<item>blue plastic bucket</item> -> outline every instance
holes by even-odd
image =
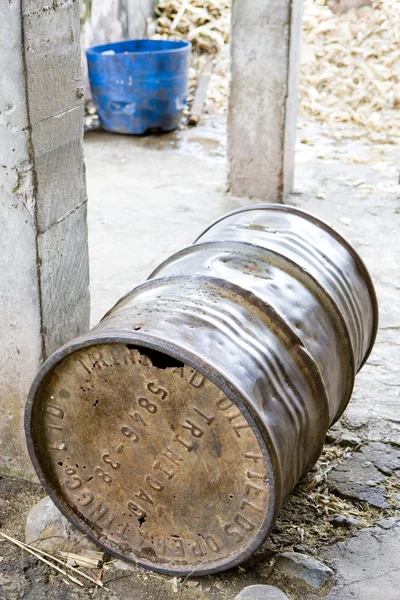
[[[185,106],[188,86],[188,75],[191,45],[187,42],[143,39],[131,40],[94,47],[87,50],[89,77],[92,91],[93,101],[97,109],[101,125],[105,130],[127,134],[142,134],[150,129],[173,130],[179,126],[183,110]]]

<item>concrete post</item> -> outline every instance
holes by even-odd
[[[273,202],[282,202],[292,187],[294,168],[294,147],[295,143],[300,43],[303,0],[233,0],[231,40],[231,80],[228,133],[229,183],[232,194],[239,196],[247,196]]]
[[[32,381],[42,361],[60,345],[89,327],[88,264],[85,179],[82,147],[83,95],[80,72],[79,7],[77,0],[52,3],[45,0],[0,0],[0,60],[2,67],[0,82],[0,318],[1,343],[0,358],[0,472],[29,477],[33,472],[25,447],[23,428],[23,413],[26,396]]]
[[[147,26],[147,19],[154,15],[155,0],[124,0],[127,19],[126,20],[126,37],[133,39],[136,38],[142,38],[146,36]]]

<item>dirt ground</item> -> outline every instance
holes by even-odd
[[[334,494],[330,494],[331,510],[325,513],[311,501],[308,489],[317,474],[322,472],[327,456],[335,464],[340,461],[344,448],[338,445],[327,442],[323,456],[313,471],[302,480],[285,504],[270,538],[246,563],[225,573],[199,578],[180,578],[174,583],[173,578],[164,576],[136,567],[126,566],[126,570],[121,570],[121,563],[113,561],[112,556],[104,557],[110,567],[101,579],[110,591],[100,590],[89,583],[82,590],[73,584],[67,585],[66,580],[33,557],[6,541],[0,544],[0,582],[1,598],[13,599],[20,598],[38,600],[46,598],[68,600],[92,598],[118,600],[170,599],[201,600],[231,600],[244,586],[259,583],[277,584],[294,598],[312,598],[309,590],[284,579],[273,567],[276,558],[281,552],[294,550],[316,557],[326,548],[352,537],[357,530],[375,525],[384,518],[395,514],[394,506],[387,510],[375,509],[366,503],[354,501],[344,501]],[[41,485],[3,476],[0,480],[1,531],[23,541],[27,512],[44,494]],[[334,526],[330,521],[330,516],[339,510],[341,515],[354,516],[359,524],[354,529]]]

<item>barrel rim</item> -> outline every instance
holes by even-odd
[[[103,333],[90,332],[79,337],[58,349],[41,367],[33,382],[28,395],[24,416],[24,423],[28,452],[41,484],[61,513],[81,531],[96,543],[99,544],[112,554],[125,561],[148,568],[156,572],[169,575],[190,575],[194,569],[167,569],[145,560],[130,558],[101,541],[91,532],[95,530],[85,523],[84,519],[78,518],[72,507],[46,479],[35,446],[34,438],[32,434],[34,406],[44,381],[63,359],[81,349],[95,345],[116,343],[133,345],[140,349],[147,348],[161,352],[194,368],[212,382],[232,401],[236,404],[250,424],[263,452],[269,475],[269,490],[268,509],[262,526],[250,544],[241,552],[228,560],[218,561],[209,568],[196,569],[196,575],[206,575],[227,570],[240,564],[252,555],[264,542],[270,534],[283,502],[281,476],[277,452],[267,429],[242,394],[220,373],[213,369],[192,353],[154,335],[119,329],[109,329]]]
[[[294,214],[304,218],[314,224],[318,225],[335,239],[349,252],[360,272],[369,292],[372,306],[373,318],[373,323],[370,343],[357,372],[359,372],[368,359],[372,351],[377,335],[379,320],[379,315],[378,302],[375,288],[369,272],[363,260],[355,249],[339,232],[326,222],[318,217],[294,206],[275,203],[255,204],[235,209],[213,221],[194,241],[194,245],[213,227],[220,222],[236,214],[249,211],[258,210],[265,210],[280,211]]]

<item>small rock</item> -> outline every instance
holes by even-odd
[[[279,589],[273,586],[267,585],[253,585],[245,588],[236,596],[234,600],[289,600],[287,596]]]
[[[385,476],[368,460],[364,454],[360,452],[356,452],[333,469],[327,476],[327,486],[343,498],[365,501],[373,506],[384,509],[390,508],[387,498],[385,489],[377,484],[385,482]]]
[[[321,562],[309,556],[303,554],[292,552],[287,552],[280,555],[280,556],[275,564],[276,568],[286,575],[288,576],[292,576],[303,581],[315,589],[319,590],[327,584],[334,574],[330,568]]]
[[[377,525],[383,529],[387,530],[391,530],[395,527],[398,522],[397,518],[393,517],[391,518],[383,519],[378,522],[377,521]]]
[[[199,587],[200,583],[199,581],[191,579],[190,579],[186,581],[186,586],[192,588],[194,588]]]
[[[390,445],[379,442],[372,442],[362,447],[361,452],[368,460],[372,462],[377,469],[386,475],[390,476],[396,469],[400,469],[400,449]]]
[[[89,540],[68,521],[61,513],[49,497],[45,497],[32,508],[27,517],[25,533],[25,540],[27,544],[31,544],[49,553],[54,553],[57,551],[71,551],[73,546],[75,554],[84,549],[91,549],[96,550],[97,546]]]
[[[341,429],[337,429],[333,428],[327,433],[326,440],[331,443],[336,443],[341,446],[347,446],[354,447],[358,446],[362,443],[362,439],[358,435],[351,431]]]
[[[329,520],[330,523],[335,527],[344,527],[347,529],[351,529],[354,527],[358,526],[359,523],[355,518],[351,517],[344,516],[344,515],[337,514],[332,516]]]

